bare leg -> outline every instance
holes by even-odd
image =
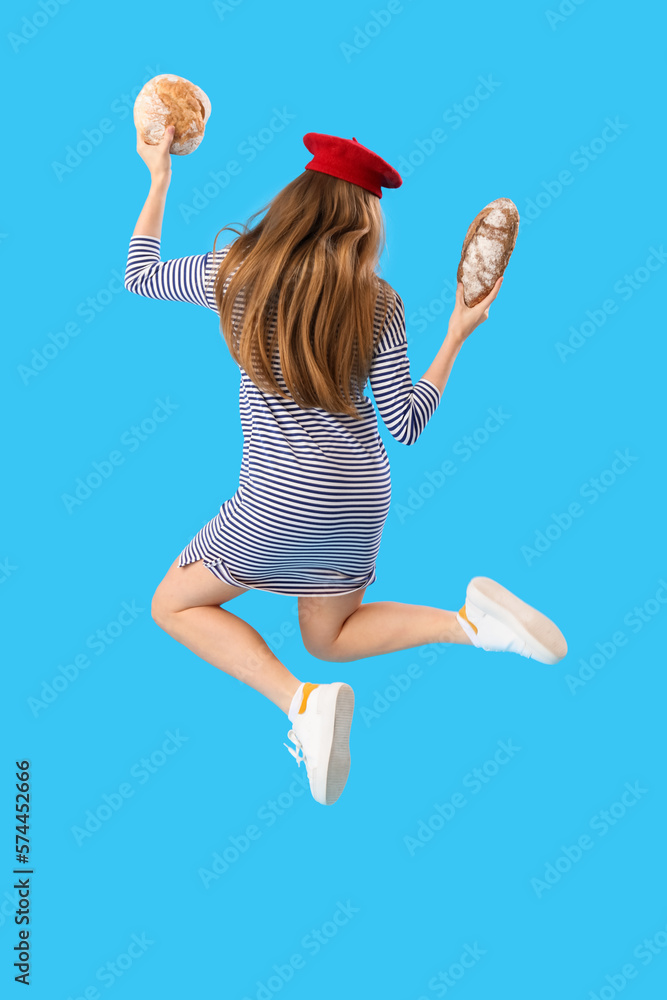
[[[436,642],[443,643],[472,644],[457,621],[455,612],[426,606],[403,604],[395,602],[375,602],[362,606],[343,622],[340,632],[333,641],[334,651],[344,659],[366,657],[414,647]]]
[[[170,635],[203,659],[253,688],[274,702],[286,714],[292,698],[301,683],[273,653],[259,633],[249,624],[219,605],[247,591],[243,588],[236,588],[217,579],[200,561],[179,567],[176,559],[154,594],[151,612],[156,623]]]
[[[392,652],[431,643],[453,643],[473,645],[457,621],[455,612],[426,606],[404,604],[396,602],[377,602],[361,605],[364,588],[352,594],[335,597],[299,597],[299,615],[303,641],[310,652],[322,659],[344,662]]]

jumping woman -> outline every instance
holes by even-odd
[[[461,611],[383,601],[362,604],[366,588],[376,580],[375,564],[390,503],[390,468],[373,404],[363,392],[368,380],[381,418],[394,439],[413,445],[437,409],[456,357],[467,337],[486,319],[503,279],[477,307],[467,308],[460,283],[447,333],[430,367],[414,385],[411,381],[403,300],[376,272],[385,242],[381,187],[398,188],[403,180],[387,162],[355,140],[309,132],[303,140],[312,157],[301,174],[279,191],[242,229],[232,243],[204,254],[163,261],[160,255],[162,218],[171,176],[171,127],[159,145],[148,145],[137,135],[137,150],[151,172],[151,187],[130,241],[125,278],[126,290],[152,298],[193,303],[218,313],[221,333],[240,372],[240,410],[243,450],[238,489],[180,553],[155,591],[151,611],[156,624],[200,657],[271,699],[290,719],[287,749],[305,766],[315,801],[332,805],[344,789],[350,767],[349,736],[355,699],[348,683],[302,682],[279,660],[252,626],[222,606],[251,589],[298,597],[298,618],[304,647],[319,660],[346,662],[432,643],[463,643],[488,651],[510,651],[553,665],[567,653],[565,638],[553,622],[492,579],[477,576],[469,582]]]

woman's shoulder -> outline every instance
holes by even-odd
[[[390,303],[397,302],[402,302],[400,295],[394,287],[385,279],[378,275],[375,275],[378,287],[378,301],[382,302],[383,298],[387,298]]]
[[[209,251],[207,255],[206,278],[207,288],[211,288],[212,301],[216,300],[212,290],[212,283],[216,279],[221,266],[236,241],[234,240],[221,247],[217,247],[213,250]],[[226,279],[223,286],[223,292],[226,291],[233,275],[238,269],[239,263],[232,274],[227,275]],[[217,311],[217,302],[215,308]]]
[[[221,247],[217,247],[209,252],[215,263],[220,263],[226,256],[236,241],[232,241]]]

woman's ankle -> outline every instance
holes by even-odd
[[[280,706],[279,706],[284,713],[289,716],[294,705],[295,701],[302,691],[303,686],[303,682],[299,681],[295,679],[295,683],[291,683],[286,686],[281,702]]]
[[[451,611],[442,611],[445,617],[442,631],[439,638],[435,640],[436,642],[473,645],[469,637],[459,623],[455,612]]]
[[[457,644],[462,644],[473,645],[471,640],[455,617],[452,629],[452,633],[453,637],[450,641]]]

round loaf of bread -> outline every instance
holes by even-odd
[[[200,88],[186,79],[174,74],[161,74],[150,79],[139,92],[134,105],[134,123],[146,143],[156,146],[162,140],[166,127],[174,124],[175,130],[169,152],[178,155],[187,155],[196,149],[203,139],[205,126],[211,112],[211,105],[208,97]]]
[[[474,307],[489,294],[499,277],[503,275],[515,245],[519,226],[519,214],[515,204],[509,198],[500,198],[491,202],[478,214],[469,227],[463,245],[461,257],[457,273],[457,280],[463,283],[465,305]]]

